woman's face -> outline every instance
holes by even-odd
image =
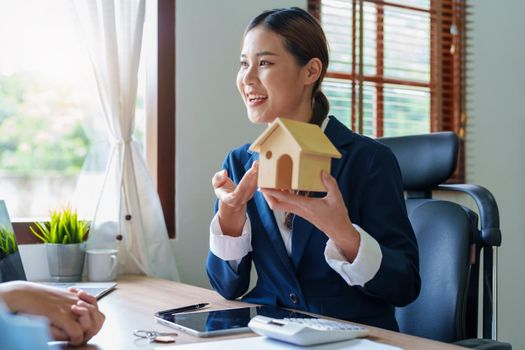
[[[270,123],[277,117],[305,121],[309,121],[312,113],[311,100],[312,85],[308,77],[307,67],[300,67],[293,55],[284,47],[284,39],[279,35],[261,26],[257,26],[249,31],[244,38],[240,67],[237,77],[237,85],[247,109],[248,118],[254,123]]]

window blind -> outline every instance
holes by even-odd
[[[466,0],[309,0],[308,5],[310,12],[319,19],[325,31],[330,49],[330,63],[323,87],[331,105],[331,112],[355,131],[373,137],[409,135],[448,130],[456,132],[464,144],[466,117],[465,111],[466,51]],[[460,159],[454,180],[464,181],[464,154],[461,146]]]

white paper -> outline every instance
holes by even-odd
[[[249,337],[229,340],[202,342],[189,344],[166,346],[155,348],[159,350],[166,350],[170,349],[175,350],[238,350],[296,350],[300,349],[315,350],[403,350],[400,348],[376,342],[366,339],[356,339],[345,341],[305,347],[295,345],[270,339],[265,337],[258,336],[256,337]]]

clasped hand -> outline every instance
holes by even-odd
[[[3,283],[0,288],[0,295],[9,309],[13,312],[44,316],[49,320],[50,328],[54,340],[64,340],[75,346],[85,343],[101,329],[105,316],[99,311],[96,298],[82,291],[72,288],[68,292],[59,289],[28,282],[17,281]]]

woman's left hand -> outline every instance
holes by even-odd
[[[314,198],[296,195],[288,191],[273,189],[261,188],[260,190],[264,195],[269,205],[272,210],[278,210],[292,213],[302,217],[314,225],[331,239],[341,251],[349,261],[353,261],[356,257],[360,241],[360,235],[353,226],[351,221],[345,204],[335,178],[324,171],[322,171],[321,175],[323,183],[327,189],[327,195],[321,198]]]

